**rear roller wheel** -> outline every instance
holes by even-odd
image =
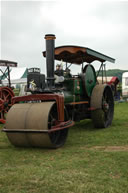
[[[7,115],[6,125],[6,129],[15,130],[36,130],[40,131],[45,130],[49,130],[53,127],[51,126],[56,126],[56,123],[58,119],[58,116],[57,107],[55,102],[45,102],[41,103],[32,103],[16,104],[12,106]],[[24,147],[28,146],[29,147],[40,147],[57,148],[61,146],[65,143],[67,137],[68,131],[68,129],[62,129],[64,130],[60,130],[53,132],[49,133],[35,132],[16,132],[10,133],[12,132],[7,132],[7,135],[11,143],[16,146]]]
[[[103,85],[96,85],[93,90],[91,98],[91,107],[95,109],[93,110],[92,111],[92,115],[91,113],[93,123],[96,128],[105,128],[111,125],[112,123],[114,111],[114,99],[112,91],[110,87],[110,86],[101,84]]]

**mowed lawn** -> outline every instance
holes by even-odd
[[[62,148],[53,150],[49,149],[44,149],[30,148],[26,149],[22,148],[16,148],[11,145],[8,140],[5,133],[0,132],[0,193],[128,193],[128,103],[119,103],[115,105],[115,114],[113,123],[111,127],[106,129],[94,129],[91,120],[86,120],[76,124],[76,125],[69,130],[69,134],[66,143]]]

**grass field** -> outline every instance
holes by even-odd
[[[66,144],[62,148],[54,150],[46,149],[32,149],[16,148],[11,145],[6,137],[5,133],[0,132],[0,193],[128,193],[128,103],[119,103],[115,105],[115,114],[113,123],[111,127],[106,129],[94,129],[90,120],[82,121],[69,130],[69,135]]]

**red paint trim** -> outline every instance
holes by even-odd
[[[2,130],[3,132],[16,133],[49,133],[65,129],[70,127],[74,125],[74,121],[68,120],[70,121],[62,122],[57,122],[59,123],[55,126],[54,126],[49,130],[35,130],[31,129],[33,130],[29,129],[6,129],[5,126]]]
[[[41,101],[39,100],[46,101],[56,101],[57,105],[59,120],[60,121],[64,121],[64,97],[63,95],[53,94],[34,94],[25,96],[17,97],[13,97],[12,99],[12,103],[14,104],[19,102],[32,101]]]
[[[57,125],[53,127],[49,130],[48,129],[48,133],[55,132],[53,131],[63,130],[63,129],[71,127],[75,124],[74,121],[68,120],[70,121],[62,122],[61,122]],[[70,124],[69,125],[69,123],[70,123]]]
[[[0,122],[3,124],[5,124],[6,120],[4,119],[0,119]]]
[[[119,82],[119,81],[118,77],[112,77],[112,78],[108,83],[110,86],[113,82],[113,84],[118,84]]]

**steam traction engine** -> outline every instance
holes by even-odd
[[[10,61],[6,60],[0,60],[0,66],[5,67],[5,69],[4,70],[0,69],[1,74],[0,79],[0,123],[5,123],[5,116],[8,111],[12,105],[12,97],[14,97],[14,93],[11,86],[10,75],[10,67],[17,67],[17,63],[15,62]],[[8,82],[6,86],[3,83],[3,79],[7,79],[7,83]]]
[[[87,118],[92,119],[95,128],[102,128],[110,126],[112,122],[114,110],[114,103],[112,90],[109,85],[98,83],[96,73],[94,67],[90,64],[97,59],[101,63],[100,70],[101,68],[103,71],[104,61],[115,62],[113,58],[109,57],[88,48],[76,46],[63,46],[54,48],[55,35],[45,35],[46,42],[46,51],[43,52],[43,56],[46,57],[47,74],[47,78],[42,74],[38,68],[33,68],[28,70],[27,90],[33,94],[26,96],[18,97],[14,97],[12,101],[13,105],[7,115],[6,127],[2,130],[8,133],[7,134],[8,138],[13,145],[27,147],[27,146],[38,147],[46,147],[57,148],[61,146],[65,143],[67,136],[69,127],[73,126],[75,121],[79,121]],[[70,73],[70,69],[71,64],[81,65],[81,74],[73,75]],[[54,60],[62,61],[65,62],[65,69],[58,69],[54,72]],[[83,65],[86,61],[87,65]]]

